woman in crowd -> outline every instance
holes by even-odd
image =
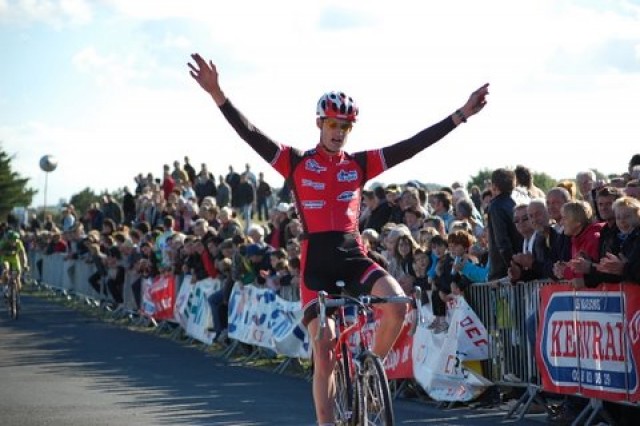
[[[414,251],[420,247],[410,234],[406,234],[398,237],[394,246],[393,255],[389,262],[388,272],[399,282],[406,294],[411,294],[414,281],[415,281],[415,273],[413,269],[414,258],[413,255]]]
[[[581,258],[586,259],[592,262],[597,262],[599,258],[599,247],[600,231],[603,225],[602,223],[592,223],[593,215],[592,209],[589,203],[582,201],[570,201],[563,205],[561,210],[562,220],[564,227],[564,234],[571,237],[571,258],[574,260]],[[571,281],[576,288],[580,288],[584,287],[584,273],[577,268],[575,262],[565,262],[559,261],[554,266],[554,276]]]
[[[625,281],[640,284],[640,200],[630,197],[623,197],[614,202],[613,207],[616,218],[616,223],[620,231],[618,238],[617,244],[613,247],[611,252],[606,254],[595,266],[597,271],[611,275],[614,282]]]

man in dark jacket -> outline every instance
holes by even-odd
[[[255,200],[255,188],[249,179],[248,174],[242,174],[241,177],[236,194],[232,196],[232,201],[235,202],[237,198],[237,205],[244,223],[244,233],[246,234],[251,224],[252,211]]]
[[[123,197],[122,208],[125,222],[124,222],[127,226],[131,226],[131,225],[135,219],[136,213],[136,204],[134,195],[130,191],[128,187],[124,187],[124,192]]]
[[[261,171],[259,174],[258,184],[256,190],[257,204],[256,208],[259,221],[268,220],[269,216],[268,201],[272,194],[272,189],[270,185],[264,180],[264,175]]]
[[[516,202],[510,197],[515,185],[515,175],[513,171],[501,168],[493,171],[491,178],[491,189],[493,197],[488,207],[489,265],[489,280],[494,280],[506,277],[512,256],[522,244],[522,239],[513,222],[513,213]]]
[[[382,228],[389,220],[391,216],[391,207],[387,201],[380,199],[374,191],[363,191],[363,200],[369,211],[369,215],[367,219],[363,224],[361,231],[368,228],[376,230],[379,233],[381,233]]]
[[[194,189],[197,199],[199,206],[205,197],[216,197],[217,191],[215,180],[212,174],[206,172],[206,170],[202,170],[199,174],[195,181]]]

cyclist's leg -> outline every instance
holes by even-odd
[[[334,352],[335,338],[335,322],[331,319],[326,320],[328,327],[323,331],[321,339],[315,340],[318,334],[319,322],[316,303],[318,290],[322,289],[331,294],[337,294],[341,291],[335,284],[338,279],[343,279],[339,275],[335,266],[341,259],[335,256],[340,252],[336,249],[344,237],[340,234],[329,234],[313,236],[313,244],[309,244],[310,239],[303,239],[301,246],[301,273],[300,296],[305,317],[304,322],[307,326],[313,347],[313,359],[314,363],[313,380],[313,396],[317,420],[319,425],[335,423],[334,407],[335,394],[334,371],[336,361]]]
[[[334,322],[331,318],[327,321],[329,326],[324,331],[320,339],[316,341],[319,325],[319,318],[314,318],[308,325],[309,337],[313,344],[313,395],[317,421],[320,424],[331,424],[335,423],[334,412],[335,386],[334,379],[335,358],[334,347],[335,343]]]
[[[403,304],[395,303],[380,304],[379,306],[382,311],[383,319],[380,323],[375,335],[374,353],[382,359],[386,356],[396,340],[401,330],[407,310],[407,306]],[[380,297],[399,296],[403,296],[404,293],[399,283],[391,275],[384,275],[376,280],[373,286],[372,295]]]
[[[23,275],[21,270],[17,270],[16,273],[16,284],[18,292],[19,293],[21,292],[22,288],[22,275]]]
[[[2,292],[4,296],[5,299],[8,298],[8,289],[10,277],[9,263],[3,262],[0,266],[0,288],[2,288]]]

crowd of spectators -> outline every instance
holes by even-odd
[[[378,186],[363,192],[360,229],[371,256],[394,276],[408,292],[416,282],[432,293],[433,311],[439,319],[449,294],[462,294],[471,283],[508,278],[513,282],[541,279],[569,279],[577,286],[594,286],[603,281],[640,280],[635,249],[635,223],[624,233],[619,222],[625,214],[633,218],[633,208],[639,195],[640,155],[634,155],[629,164],[629,170],[609,182],[597,181],[593,170],[579,172],[574,180],[563,180],[545,193],[534,185],[532,172],[525,166],[494,170],[484,188],[473,187],[469,190],[457,184],[428,191],[415,180],[403,185]],[[173,166],[163,165],[162,179],[140,173],[135,179],[135,191],[125,187],[121,201],[107,195],[84,212],[77,212],[72,205],[65,205],[57,224],[49,215],[41,226],[36,220],[24,226],[31,235],[39,235],[32,243],[45,253],[62,253],[71,258],[83,258],[97,266],[90,285],[107,290],[116,303],[122,300],[122,270],[148,277],[167,272],[192,275],[194,281],[208,277],[269,286],[277,291],[298,283],[300,236],[304,231],[285,187],[277,194],[261,173],[256,177],[248,163],[240,174],[230,166],[227,174],[216,179],[203,162],[197,173],[187,156],[183,163],[174,160]],[[99,286],[105,276],[110,285]],[[287,292],[288,297],[296,297],[296,290]],[[423,278],[415,271],[427,269]],[[421,264],[414,262],[417,253]]]
[[[598,181],[592,169],[578,173],[575,179],[561,181],[545,192],[533,184],[533,173],[525,166],[495,169],[484,188],[473,186],[468,190],[457,183],[431,191],[415,181],[372,188],[363,192],[359,227],[370,256],[387,269],[408,293],[415,284],[422,287],[436,319],[429,327],[437,334],[446,330],[446,301],[453,295],[463,294],[472,284],[502,279],[514,283],[542,279],[567,280],[577,287],[593,287],[604,282],[640,282],[640,153],[632,157],[627,171],[606,181]],[[106,292],[115,303],[122,303],[125,272],[139,277],[132,284],[136,301],[140,305],[140,279],[168,272],[192,277],[193,282],[208,278],[219,278],[223,288],[209,299],[214,315],[213,332],[224,337],[226,306],[234,282],[269,287],[292,301],[298,299],[300,278],[300,240],[304,231],[285,185],[277,194],[261,173],[256,177],[248,163],[240,174],[230,166],[227,174],[216,179],[203,163],[197,173],[186,156],[182,165],[179,161],[164,166],[162,178],[138,174],[134,191],[125,188],[122,201],[105,194],[101,203],[95,203],[85,212],[77,212],[72,205],[65,206],[58,224],[50,216],[41,224],[35,220],[25,226],[27,245],[48,254],[59,253],[95,264],[96,270],[89,283],[98,291]]]

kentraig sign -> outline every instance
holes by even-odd
[[[615,401],[638,401],[640,397],[637,362],[640,358],[640,286],[604,284],[595,289],[575,291],[570,285],[549,285],[541,289],[540,322],[538,330],[537,361],[541,371],[544,389],[553,392],[568,394],[580,393],[585,396]]]

